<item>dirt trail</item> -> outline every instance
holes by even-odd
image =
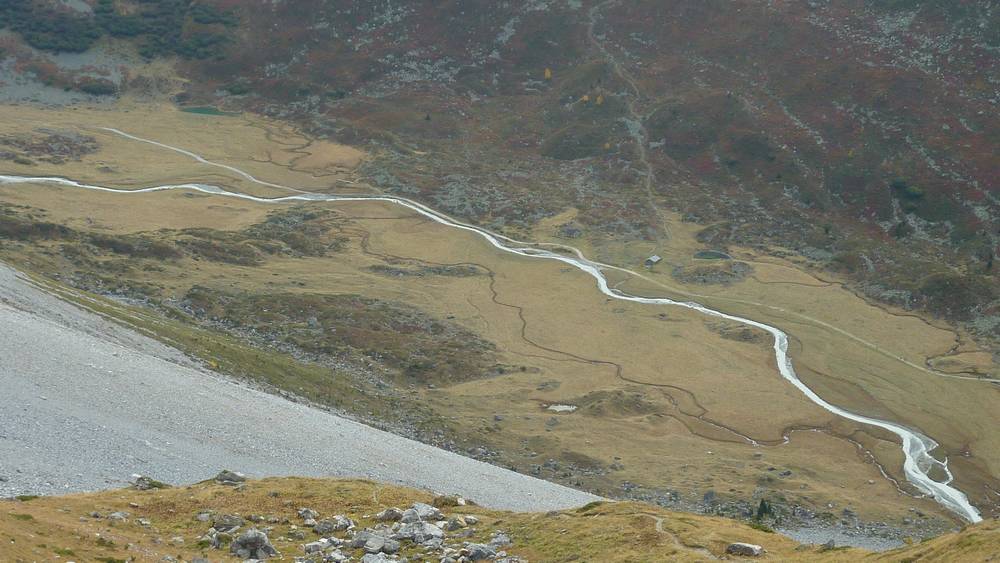
[[[589,20],[587,31],[589,40],[611,66],[617,76],[626,82],[634,95],[626,97],[626,107],[629,113],[629,120],[626,125],[635,142],[639,160],[644,169],[643,183],[650,205],[659,217],[664,236],[669,236],[669,223],[667,217],[658,203],[655,186],[655,172],[648,155],[648,133],[645,126],[645,116],[638,111],[637,105],[643,96],[635,79],[618,59],[596,35],[595,30],[599,14],[606,6],[617,3],[618,0],[607,0],[592,7],[588,12]]]

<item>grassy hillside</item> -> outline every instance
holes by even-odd
[[[762,498],[773,505],[775,521],[850,527],[878,537],[927,537],[951,529],[955,522],[933,500],[903,495],[895,483],[904,483],[899,445],[889,436],[830,417],[776,377],[768,337],[676,309],[609,303],[594,289],[593,280],[552,263],[508,257],[478,239],[415,218],[395,206],[369,204],[262,205],[189,193],[105,194],[45,186],[7,185],[0,188],[0,255],[14,265],[75,288],[65,293],[190,353],[215,370],[289,392],[431,443],[519,471],[611,496],[658,503],[670,508],[749,518]],[[644,271],[647,279],[613,279],[617,286],[637,294],[678,296],[788,328],[797,340],[792,353],[803,379],[835,404],[919,428],[939,442],[960,486],[989,515],[995,508],[992,491],[999,462],[992,417],[991,355],[945,325],[867,303],[842,287],[838,279],[813,276],[798,263],[737,246],[728,249],[737,260],[705,260],[696,225],[677,221],[668,245],[637,241],[624,246],[580,244],[589,256],[609,256],[636,265],[655,250],[671,266]],[[123,187],[199,181],[264,196],[283,192],[257,185],[148,144],[120,138],[97,128],[111,126],[197,151],[279,183],[330,191],[332,178],[348,181],[356,172],[339,163],[369,162],[340,146],[331,146],[254,116],[212,116],[123,104],[120,111],[10,109],[1,135],[16,141],[33,164],[11,164],[14,173],[68,177]],[[569,213],[544,221],[528,238],[552,241],[575,216]],[[86,134],[57,164],[43,150]],[[920,368],[927,363],[955,375],[982,374],[983,379],[952,380]],[[39,120],[61,129],[57,140],[34,131]],[[576,406],[575,412],[551,410],[552,405]],[[359,181],[343,191],[365,189]]]
[[[499,228],[526,227],[573,207],[584,237],[661,240],[669,234],[662,211],[673,211],[708,227],[712,245],[779,245],[852,278],[859,290],[879,300],[964,322],[983,339],[1000,337],[1000,284],[994,262],[999,243],[997,165],[997,11],[988,0],[955,3],[914,0],[873,4],[848,0],[809,4],[741,1],[472,3],[297,2],[293,4],[223,0],[185,4],[172,0],[91,0],[68,6],[33,0],[0,9],[0,25],[16,33],[0,42],[17,73],[35,76],[45,84],[104,97],[147,91],[158,78],[133,68],[119,79],[61,58],[60,53],[96,50],[107,44],[126,44],[144,60],[174,60],[185,81],[175,92],[178,103],[252,111],[300,124],[314,134],[372,148],[377,156],[364,172],[378,188],[414,195],[447,211]]]
[[[479,522],[446,532],[444,544],[461,548],[466,542],[488,544],[499,532],[507,535],[512,543],[502,548],[510,555],[531,561],[692,561],[713,559],[723,555],[731,542],[747,542],[763,546],[768,552],[762,559],[778,561],[956,561],[989,560],[1000,546],[1000,527],[993,521],[913,546],[879,555],[855,549],[800,545],[782,535],[752,528],[731,520],[670,512],[639,503],[595,503],[576,509],[542,514],[499,512],[471,505],[455,506],[455,497],[436,497],[425,492],[361,480],[270,478],[232,487],[209,481],[185,487],[144,490],[129,489],[54,497],[0,500],[0,536],[5,540],[4,559],[10,561],[66,560],[87,561],[159,561],[168,556],[180,561],[192,561],[200,557],[215,561],[237,560],[226,547],[214,548],[201,539],[221,515],[239,515],[244,522],[234,536],[249,528],[268,529],[269,539],[281,555],[276,560],[290,560],[303,554],[303,544],[325,537],[351,538],[353,532],[378,525],[374,515],[390,507],[408,508],[414,502],[433,503],[448,517],[473,515]],[[319,520],[341,514],[356,522],[354,530],[319,535],[305,526],[298,512],[301,507],[317,511]],[[399,554],[414,560],[438,560],[434,555],[404,540]],[[361,550],[344,547],[341,552],[360,558]]]

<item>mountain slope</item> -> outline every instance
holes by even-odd
[[[6,360],[0,368],[0,382],[6,391],[0,399],[0,421],[6,430],[0,440],[4,463],[0,494],[13,495],[92,490],[123,483],[134,473],[147,473],[166,480],[182,482],[205,478],[220,466],[237,467],[257,475],[361,476],[478,498],[483,504],[505,509],[545,510],[580,505],[600,498],[396,436],[278,396],[255,390],[197,367],[181,353],[41,291],[11,269],[0,264],[0,347]]]

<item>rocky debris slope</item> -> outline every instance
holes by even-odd
[[[548,510],[582,505],[598,497],[463,457],[250,388],[197,367],[181,353],[45,293],[10,268],[0,265],[0,376],[0,426],[6,430],[0,435],[0,496],[92,490],[124,485],[123,477],[134,474],[154,475],[168,482],[190,482],[205,478],[219,467],[238,467],[254,475],[293,475],[365,477],[432,490],[448,491],[475,497],[485,505],[503,509]]]
[[[460,509],[473,505],[461,497],[437,497],[434,503],[451,508],[448,515],[437,506],[415,501],[407,508],[389,507],[373,515],[357,515],[353,517],[343,514],[323,515],[310,507],[300,507],[295,511],[296,517],[273,515],[251,515],[245,518],[237,513],[217,513],[209,509],[201,510],[194,515],[194,521],[207,523],[211,526],[196,541],[197,546],[211,550],[213,557],[225,552],[242,559],[259,561],[282,556],[272,543],[269,536],[275,533],[279,525],[287,526],[285,533],[278,538],[280,542],[297,541],[303,555],[295,556],[295,561],[302,563],[406,561],[434,560],[443,563],[462,563],[476,561],[497,561],[515,563],[526,560],[508,554],[505,548],[513,545],[510,535],[500,530],[491,532],[488,541],[473,541],[480,519]],[[247,479],[242,474],[224,469],[211,482],[243,491]],[[133,486],[134,490],[152,490],[150,483],[160,483],[148,477],[137,475]],[[122,523],[129,522],[131,513],[118,511],[107,515],[107,520]],[[374,519],[374,525],[361,527],[355,519]],[[182,545],[186,542],[181,535],[170,539],[174,545]],[[145,528],[152,524],[148,519],[140,518],[134,521]],[[89,517],[99,519],[103,517],[99,512],[92,512]]]

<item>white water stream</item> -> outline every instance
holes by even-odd
[[[894,423],[853,413],[831,404],[820,397],[799,379],[787,354],[788,336],[778,328],[756,321],[720,312],[694,302],[685,302],[668,299],[632,296],[609,286],[603,270],[614,270],[641,277],[637,272],[587,259],[578,249],[567,247],[575,256],[570,256],[530,246],[526,243],[459,221],[412,200],[391,196],[369,195],[346,196],[314,193],[260,180],[246,172],[230,166],[209,161],[192,152],[138,137],[111,128],[101,128],[119,135],[181,153],[208,165],[223,168],[261,185],[298,192],[295,196],[266,198],[228,191],[216,186],[195,183],[167,185],[135,189],[122,189],[91,185],[60,177],[32,177],[0,175],[0,184],[24,183],[49,184],[115,193],[132,194],[181,189],[271,204],[300,201],[384,201],[408,208],[440,224],[478,234],[499,250],[527,257],[554,260],[568,264],[592,276],[603,294],[616,299],[652,305],[678,306],[761,329],[771,334],[774,339],[773,349],[781,376],[798,389],[811,401],[822,408],[843,418],[884,429],[900,437],[905,457],[903,468],[907,480],[923,493],[931,496],[941,505],[971,522],[979,522],[982,518],[963,492],[951,486],[952,478],[946,461],[938,461],[930,454],[938,445],[935,441],[919,432]],[[935,481],[929,474],[937,466],[948,478],[943,482]]]

